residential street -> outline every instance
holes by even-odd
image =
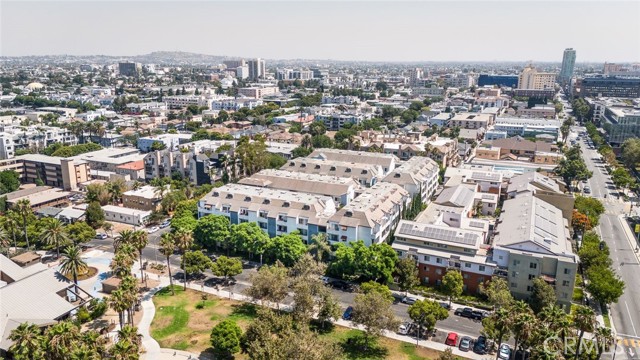
[[[614,326],[619,338],[618,345],[624,348],[624,354],[620,353],[614,359],[640,359],[640,309],[638,302],[640,298],[640,278],[638,274],[640,262],[635,251],[635,239],[630,239],[631,234],[622,216],[629,212],[629,203],[624,203],[622,199],[617,199],[615,188],[604,167],[604,163],[597,160],[599,155],[596,150],[590,150],[585,143],[581,142],[585,160],[589,170],[593,171],[593,176],[588,182],[592,192],[590,195],[604,202],[607,211],[601,217],[598,232],[611,250],[612,265],[626,285],[625,292],[616,304],[611,304],[611,312]],[[576,128],[580,131],[584,131],[584,128]]]
[[[438,322],[437,329],[443,332],[455,332],[462,336],[476,337],[480,335],[480,330],[483,328],[480,322],[456,316],[451,309],[449,318],[445,320]],[[165,263],[164,256],[157,250],[161,235],[165,232],[170,231],[170,228],[166,228],[149,235],[149,244],[143,251],[143,260],[151,262],[158,262]],[[244,289],[250,286],[250,275],[255,272],[257,268],[250,266],[245,266],[243,273],[235,277],[237,283],[230,288],[233,293],[242,293]],[[354,293],[333,289],[335,295],[344,308],[353,304]],[[101,250],[109,252],[113,252],[113,238],[108,238],[103,240],[94,239],[89,244]],[[407,312],[408,305],[401,303],[393,304],[393,308],[398,318],[409,320]],[[180,266],[180,256],[175,255],[171,259],[172,267],[178,269]],[[289,297],[284,303],[289,303],[292,301]],[[208,276],[214,276],[209,273]]]

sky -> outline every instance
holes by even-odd
[[[577,50],[577,62],[640,62],[640,1],[524,1],[514,0],[492,1],[338,1],[326,0],[304,1],[126,1],[122,0],[100,1],[62,1],[0,0],[0,56],[42,55],[108,55],[127,56],[144,54],[156,51],[183,51],[214,55],[253,57],[272,59],[316,59],[390,61],[561,61],[563,50],[569,46]]]

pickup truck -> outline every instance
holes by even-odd
[[[454,314],[463,317],[469,318],[475,320],[482,320],[483,316],[483,313],[479,311],[475,311],[470,308],[466,307],[464,308],[459,308],[455,310]]]

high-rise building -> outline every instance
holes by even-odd
[[[223,61],[223,63],[226,67],[228,69],[232,69],[237,68],[243,66],[247,65],[246,64],[244,59],[239,59],[235,60],[227,60]]]
[[[410,71],[410,85],[413,86],[417,86],[417,82],[424,77],[424,74],[423,69],[419,68],[415,68]]]
[[[257,59],[248,60],[247,65],[248,63],[249,75],[249,79],[254,80],[260,79],[265,77],[266,71],[265,65],[265,61],[259,58],[255,58]]]
[[[560,73],[558,79],[559,77],[560,82],[565,83],[569,81],[573,75],[575,65],[576,55],[576,51],[572,48],[568,48],[564,50],[562,65]]]
[[[130,62],[121,62],[123,63],[119,63],[119,68],[118,66],[119,74],[122,76],[130,76],[132,77],[139,76],[142,70],[142,67],[140,63]]]
[[[529,90],[542,90],[553,89],[555,86],[555,81],[556,75],[553,73],[542,73],[537,71],[531,64],[523,69],[519,76],[518,81],[518,89]]]

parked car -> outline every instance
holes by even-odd
[[[478,354],[483,355],[487,353],[487,344],[486,337],[482,336],[479,336],[477,340],[474,342],[473,351]]]
[[[412,325],[411,323],[405,322],[400,325],[398,330],[398,334],[405,335],[407,335],[411,329]]]
[[[353,289],[352,285],[345,281],[341,280],[330,280],[328,284],[333,288],[345,291],[350,291]]]
[[[512,350],[511,349],[509,345],[504,343],[500,345],[498,352],[498,359],[503,360],[509,360],[511,355]]]
[[[405,296],[401,294],[395,293],[396,292],[392,293],[392,297],[393,297],[394,304],[398,304],[397,303],[402,301],[403,300]]]
[[[165,228],[170,226],[171,225],[171,221],[168,219],[166,220],[159,225],[160,228]]]
[[[417,299],[413,297],[405,296],[401,301],[406,304],[411,305],[415,304],[416,303],[418,299]]]
[[[472,315],[473,311],[471,308],[466,307],[464,308],[459,308],[455,310],[454,314],[459,316],[468,318],[472,318],[473,314]]]
[[[451,346],[456,346],[458,341],[458,334],[453,332],[449,332],[445,341],[445,344]]]
[[[440,306],[447,310],[450,310],[451,308],[449,303],[445,302],[439,302]]]
[[[530,352],[528,351],[524,351],[521,349],[520,349],[515,352],[515,354],[514,359],[523,360],[529,360],[530,356]]]
[[[590,194],[591,192],[591,191],[590,187],[586,186],[585,188],[584,186],[583,192],[586,194]]]
[[[348,306],[343,314],[342,319],[345,320],[350,320],[352,316],[353,308],[354,307],[350,306],[349,307]]]
[[[470,318],[474,320],[482,320],[485,316],[485,314],[481,311],[474,310],[471,312],[471,316]]]
[[[154,226],[152,227],[148,229],[147,228],[147,232],[151,234],[152,233],[154,233],[158,231],[160,229],[156,226]]]
[[[103,240],[108,238],[108,235],[104,233],[97,233],[95,237],[97,239]]]
[[[471,350],[472,346],[472,339],[468,337],[464,336],[466,337],[462,337],[459,346],[459,350],[464,351],[466,352]]]

